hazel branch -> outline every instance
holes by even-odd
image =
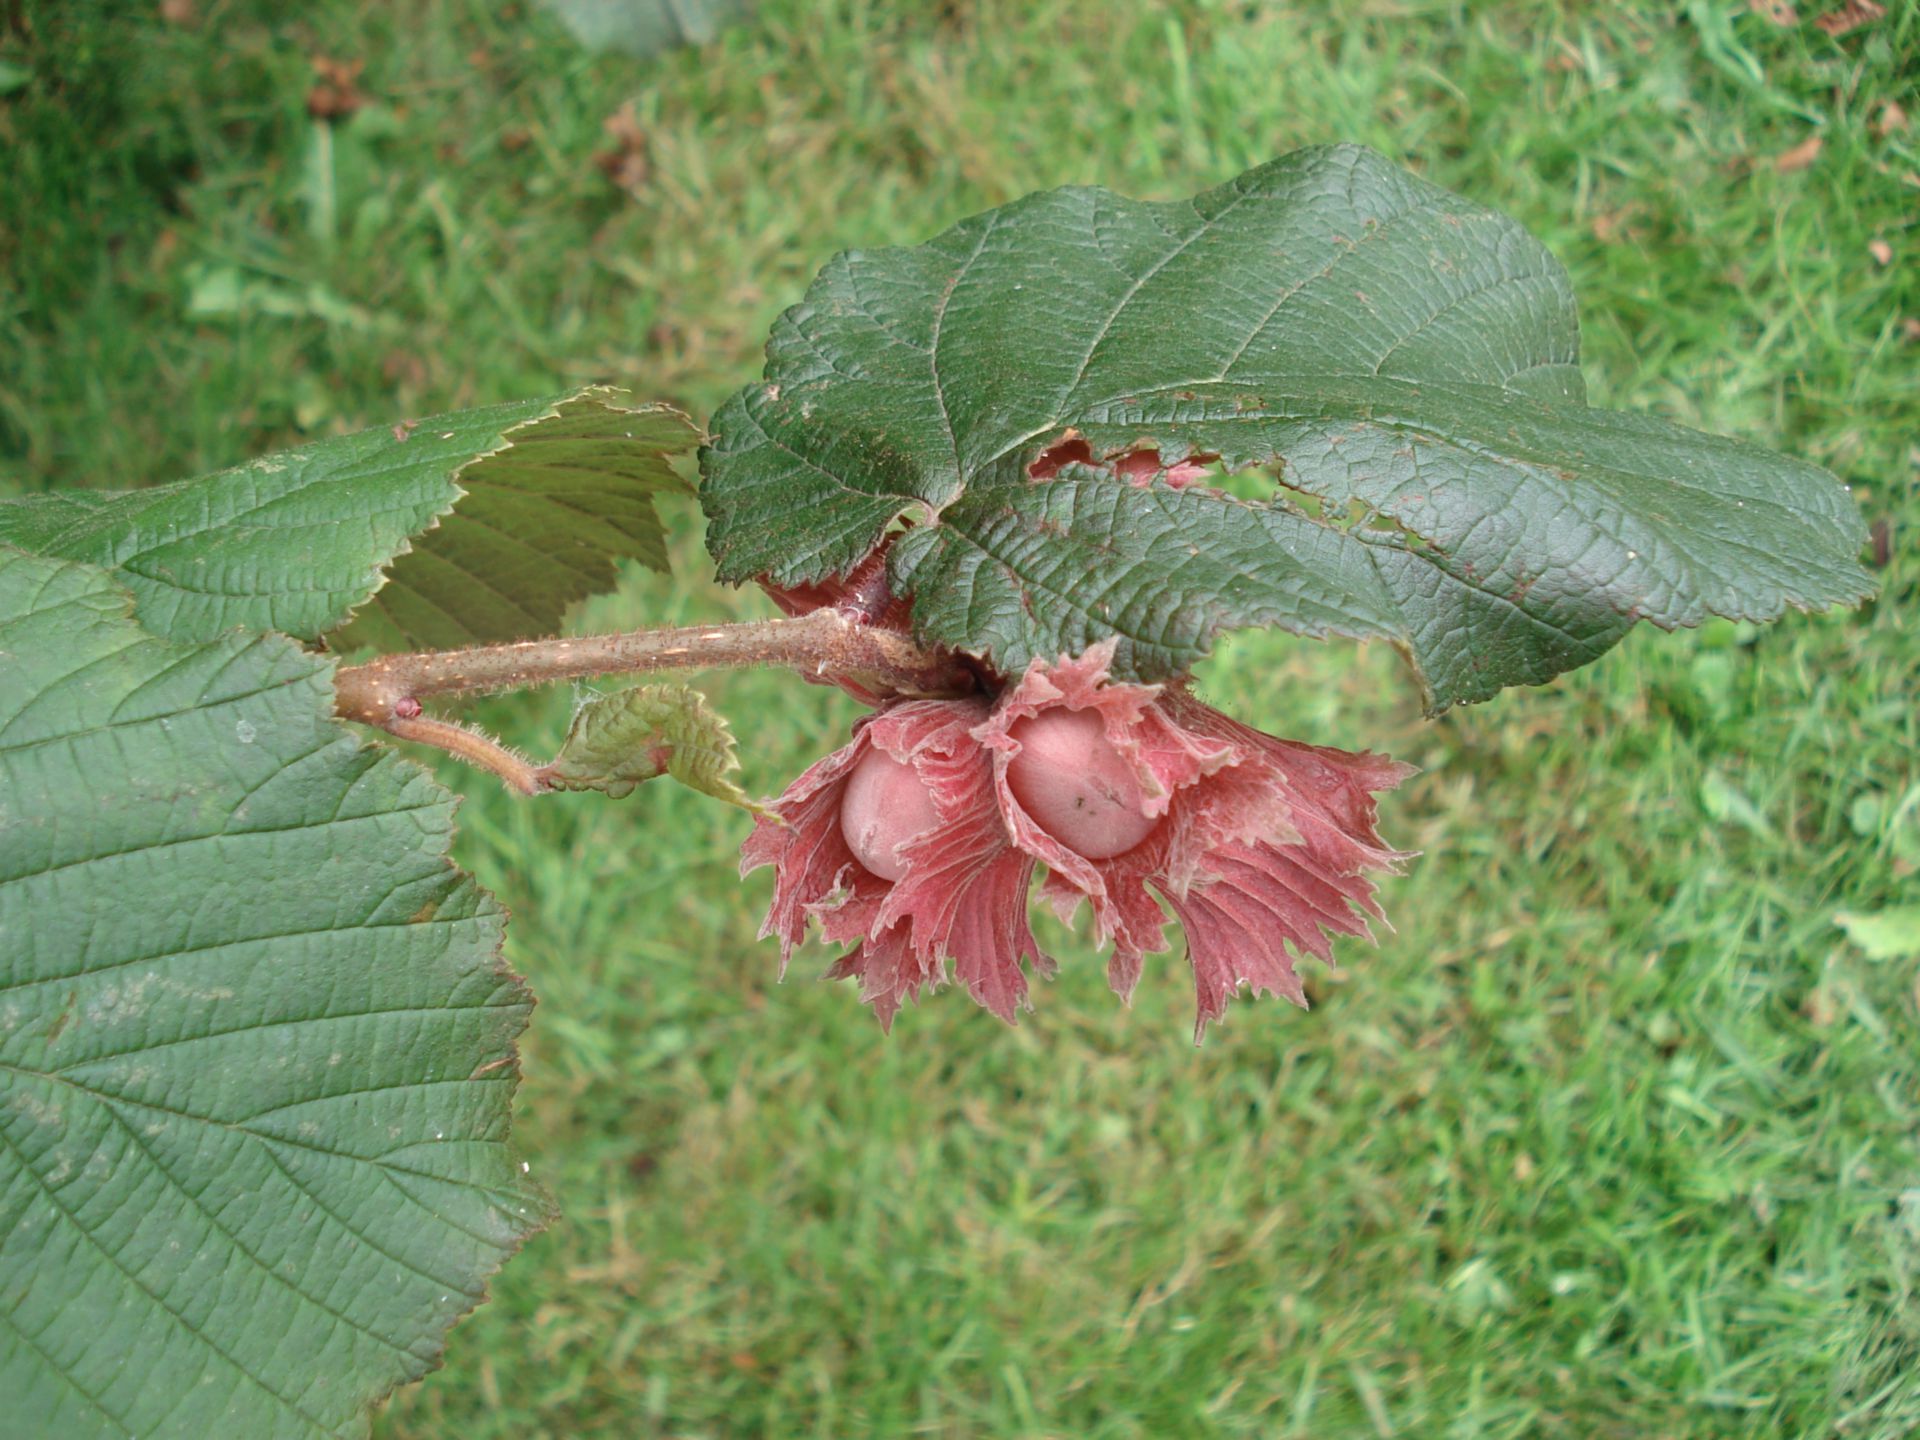
[[[675,669],[710,669],[772,666],[788,668],[817,679],[855,681],[879,693],[933,696],[963,693],[973,685],[970,672],[949,657],[922,649],[903,633],[861,623],[836,609],[824,608],[795,618],[534,640],[460,650],[397,654],[336,672],[336,711],[341,717],[394,731],[394,723],[419,717],[418,701],[433,695],[469,695],[525,688],[608,675]]]

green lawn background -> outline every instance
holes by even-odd
[[[1920,640],[1914,628],[1920,501],[1920,118],[1920,11],[1907,4],[1837,39],[1768,5],[1052,3],[772,3],[709,47],[651,62],[582,53],[540,12],[484,0],[1,4],[0,488],[143,485],[342,430],[605,379],[705,412],[756,373],[767,324],[836,249],[919,240],[966,214],[1065,181],[1173,198],[1306,142],[1357,138],[1529,225],[1575,275],[1593,397],[1789,449],[1836,469],[1885,531],[1882,598],[1861,612],[1634,638],[1589,671],[1426,724],[1391,653],[1243,636],[1202,667],[1207,697],[1272,732],[1405,757],[1424,773],[1385,805],[1388,837],[1425,854],[1383,893],[1397,930],[1313,976],[1314,1011],[1243,1004],[1195,1051],[1183,963],[1163,956],[1123,1011],[1087,946],[1049,925],[1064,972],[1015,1031],[948,991],[880,1035],[847,987],[814,984],[824,952],[775,986],[776,953],[754,937],[769,880],[734,876],[743,817],[678,791],[518,802],[468,773],[458,854],[516,913],[509,955],[543,1000],[526,1047],[519,1134],[567,1217],[502,1273],[490,1304],[454,1332],[446,1368],[392,1401],[382,1437],[759,1436],[1907,1436],[1920,1427],[1920,1004],[1914,955],[1870,959],[1836,920],[1920,901]],[[770,793],[846,732],[852,702],[779,676],[739,675],[707,686],[741,732],[748,788]],[[595,627],[769,612],[703,577],[695,515],[681,511],[672,579],[639,574],[580,618]],[[535,750],[558,739],[571,699],[558,693],[483,706],[486,722]],[[360,64],[361,106],[335,122],[308,114],[316,59]]]

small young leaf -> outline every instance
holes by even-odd
[[[1005,673],[1116,637],[1116,676],[1161,679],[1187,671],[1222,630],[1253,624],[1390,641],[1411,658],[1431,711],[1551,677],[1599,656],[1641,618],[1670,629],[1720,615],[1755,620],[1862,599],[1873,587],[1856,558],[1865,533],[1851,497],[1819,467],[1651,418],[1588,408],[1579,369],[1576,304],[1564,269],[1514,222],[1403,172],[1369,150],[1341,146],[1301,150],[1182,203],[1150,204],[1083,187],[1044,192],[965,221],[924,246],[842,254],[773,328],[765,377],[722,408],[702,460],[709,543],[724,580],[766,576],[787,587],[850,571],[905,517],[888,563],[921,637],[989,658]],[[1196,482],[1211,464],[1275,476],[1273,497],[1254,504]]]
[[[280,637],[232,633],[186,646],[150,637],[131,618],[132,598],[105,570],[0,548],[0,1120],[0,1386],[10,1435],[365,1436],[369,1404],[436,1365],[450,1325],[484,1298],[485,1281],[551,1213],[508,1142],[517,1048],[533,999],[499,956],[504,915],[447,857],[455,799],[411,762],[364,747],[332,715],[331,664]]]
[[[680,685],[646,685],[588,699],[577,709],[559,755],[538,774],[550,788],[569,791],[594,790],[622,799],[644,782],[665,773],[688,787],[757,814],[761,811],[728,776],[738,765],[733,736],[724,719],[709,707],[702,692]]]
[[[355,644],[443,646],[513,639],[554,630],[568,604],[612,584],[614,560],[627,557],[664,569],[662,534],[651,496],[683,487],[668,458],[690,450],[698,435],[688,418],[662,405],[629,406],[619,392],[597,387],[562,398],[488,407],[378,428],[268,456],[213,475],[134,492],[69,491],[0,503],[0,543],[111,568],[136,597],[140,622],[155,634],[181,641],[206,640],[236,625],[314,640],[365,606],[346,639]],[[392,578],[367,607],[389,566]]]

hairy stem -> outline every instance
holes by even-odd
[[[396,737],[432,746],[499,777],[512,791],[528,796],[540,794],[546,788],[533,764],[478,729],[417,714],[410,717],[392,716],[381,726]]]
[[[970,673],[948,658],[923,650],[903,633],[866,625],[830,607],[795,618],[536,640],[450,651],[397,654],[336,672],[336,714],[401,734],[395,723],[415,723],[423,696],[466,695],[525,688],[604,675],[674,669],[706,669],[778,665],[820,679],[853,681],[880,693],[935,695],[960,693],[971,687]]]

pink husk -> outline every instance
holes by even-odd
[[[984,699],[903,702],[886,708],[858,724],[852,743],[812,767],[771,807],[781,821],[761,819],[743,849],[742,872],[769,863],[776,867],[775,895],[762,933],[781,937],[784,965],[813,917],[829,943],[859,942],[828,969],[827,978],[857,978],[862,996],[887,1029],[903,1002],[945,982],[947,960],[975,1000],[1010,1024],[1029,1002],[1022,960],[1049,974],[1054,963],[1039,950],[1026,923],[1026,899],[1034,861],[1008,844],[997,810],[988,757],[968,736],[989,711]],[[851,771],[875,747],[914,769],[929,790],[941,823],[899,846],[907,868],[899,882],[883,881],[858,864],[841,833],[840,806]]]
[[[1166,950],[1165,915],[1153,895],[1166,899],[1186,931],[1198,1002],[1197,1041],[1241,984],[1304,1004],[1305,996],[1286,947],[1331,962],[1328,933],[1370,935],[1363,915],[1380,916],[1366,869],[1393,871],[1406,856],[1379,841],[1371,792],[1394,787],[1413,769],[1383,757],[1281,741],[1230,720],[1179,690],[1108,681],[1115,641],[1052,665],[1035,661],[973,734],[994,756],[995,789],[1013,844],[1050,868],[1040,894],[1065,919],[1085,900],[1093,912],[1098,943],[1113,945],[1108,983],[1123,1000],[1130,998],[1146,954]],[[1032,820],[1007,784],[1008,767],[1022,748],[1009,732],[1017,721],[1059,707],[1097,712],[1107,739],[1133,767],[1144,797],[1144,813],[1167,818],[1139,847],[1111,859],[1095,861],[1071,851]]]
[[[976,1001],[1010,1023],[1029,1000],[1023,961],[1047,975],[1055,966],[1036,946],[1026,920],[1026,898],[1036,862],[1049,866],[1040,895],[1065,918],[1087,901],[1100,944],[1112,944],[1108,983],[1125,1000],[1131,996],[1147,954],[1167,950],[1165,902],[1186,932],[1197,997],[1196,1043],[1241,986],[1306,1004],[1294,959],[1308,954],[1331,964],[1333,935],[1371,936],[1366,917],[1381,918],[1368,870],[1394,871],[1407,856],[1378,839],[1373,793],[1399,785],[1413,770],[1388,758],[1278,740],[1230,719],[1176,688],[1110,682],[1113,644],[1052,665],[1037,662],[995,702],[979,699],[895,702],[857,724],[852,742],[807,770],[772,807],[781,820],[761,819],[743,849],[742,871],[767,863],[777,867],[775,894],[762,933],[782,940],[782,970],[813,919],[826,941],[855,945],[826,974],[854,980],[886,1029],[904,1002],[944,983],[948,964]],[[1010,787],[1007,770],[1022,748],[1011,732],[1021,720],[1058,708],[1091,711],[1139,784],[1143,815],[1161,821],[1144,842],[1121,856],[1096,861],[1065,846],[1029,817]],[[915,770],[934,803],[939,823],[899,846],[906,872],[891,884],[862,867],[841,834],[841,803],[854,768],[875,748]]]

